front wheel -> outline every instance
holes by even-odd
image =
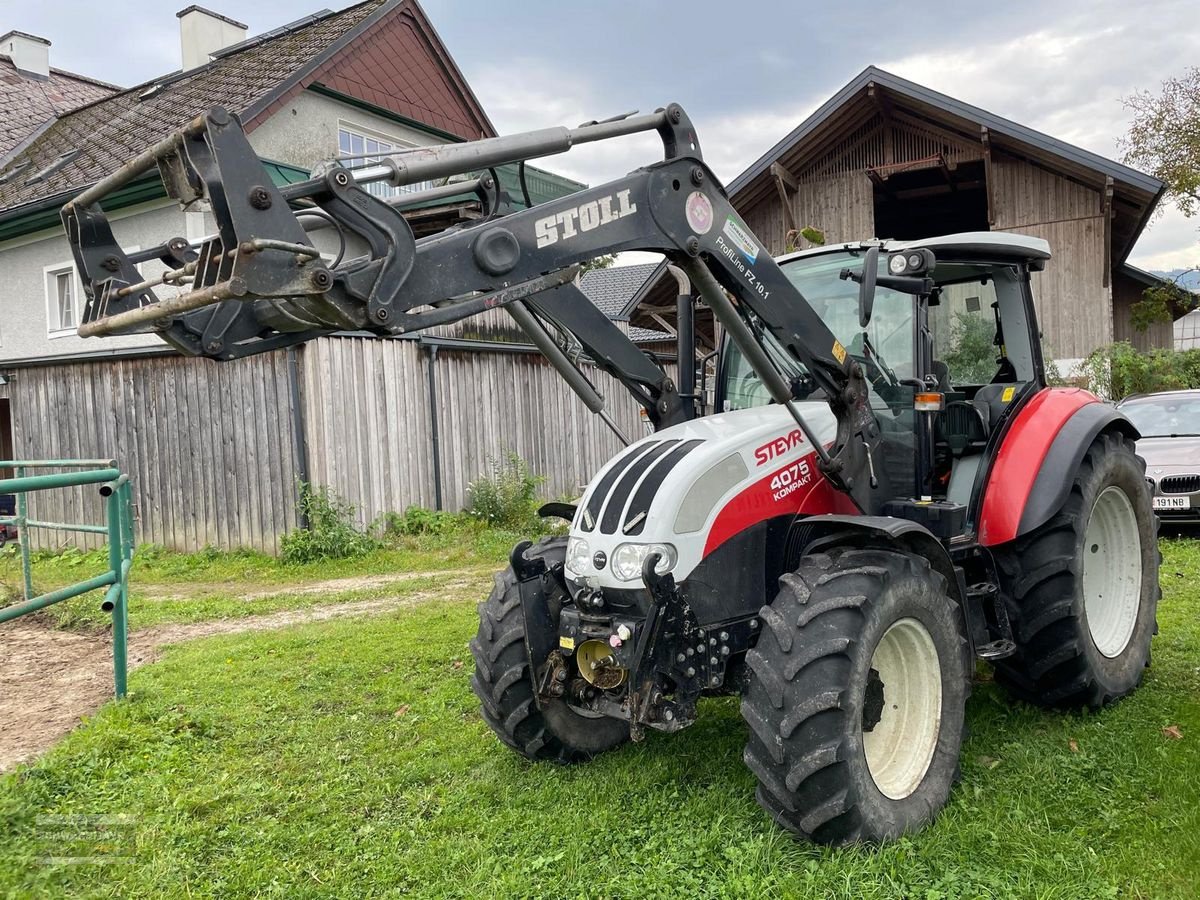
[[[751,732],[743,758],[758,780],[757,799],[779,825],[801,836],[825,844],[888,840],[925,826],[945,803],[957,774],[971,669],[961,610],[948,594],[944,579],[921,557],[886,549],[848,549],[806,556],[795,573],[782,576],[778,596],[760,612],[764,632],[746,658],[752,677],[741,710]]]
[[[551,760],[564,763],[582,761],[629,741],[629,723],[617,719],[597,716],[575,709],[559,698],[539,707],[535,698],[534,677],[525,643],[525,622],[517,577],[511,566],[495,576],[494,588],[487,600],[479,605],[480,629],[469,645],[477,667],[470,684],[481,704],[481,717],[502,742],[530,760]],[[551,567],[564,562],[566,538],[547,538],[525,551],[526,558],[541,558]],[[539,602],[549,603],[545,589]]]
[[[1133,442],[1117,434],[1102,434],[1091,444],[1074,477],[1065,506],[1044,525],[1002,549],[996,556],[1017,644],[1017,653],[996,663],[996,678],[1015,696],[1040,705],[1058,707],[1100,707],[1132,692],[1140,683],[1149,658],[1159,592],[1157,526],[1145,480],[1145,464],[1135,453]]]

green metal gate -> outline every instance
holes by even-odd
[[[0,525],[11,525],[18,528],[24,600],[0,609],[0,624],[90,591],[106,589],[101,608],[112,615],[115,696],[125,697],[127,677],[128,582],[134,547],[131,491],[128,475],[120,473],[115,460],[28,460],[0,461],[0,469],[13,469],[15,477],[0,480],[0,495],[15,494],[15,515],[0,517]],[[39,596],[33,596],[30,529],[91,533],[107,536],[109,569],[102,574]],[[101,525],[61,523],[35,520],[28,517],[28,492],[97,484],[100,495],[105,498],[105,523]],[[26,475],[28,469],[62,469],[67,471]]]

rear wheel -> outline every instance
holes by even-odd
[[[525,624],[517,578],[511,567],[496,575],[493,589],[487,600],[479,605],[479,630],[469,645],[477,667],[470,683],[480,702],[482,718],[503,742],[529,760],[582,761],[627,742],[630,734],[627,722],[574,709],[560,698],[539,708],[534,697],[534,683],[525,642]],[[566,538],[546,538],[524,552],[527,558],[543,558],[549,568],[564,561]],[[541,603],[550,599],[543,595]]]
[[[996,662],[996,678],[1018,697],[1040,705],[1062,707],[1098,707],[1131,693],[1140,683],[1149,658],[1159,592],[1158,577],[1157,520],[1152,511],[1144,477],[1145,463],[1136,455],[1132,441],[1115,434],[1101,434],[1091,445],[1075,476],[1066,504],[1050,521],[997,554],[1003,591],[1008,603],[1018,650],[1012,657]]]
[[[803,557],[796,573],[783,576],[778,596],[760,612],[764,632],[746,660],[753,676],[741,708],[751,731],[744,757],[759,783],[755,797],[781,826],[811,840],[828,844],[886,840],[927,825],[946,801],[957,773],[971,665],[960,610],[948,595],[944,579],[923,558],[885,549],[848,549]]]

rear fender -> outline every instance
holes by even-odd
[[[805,552],[810,553],[841,546],[882,545],[927,559],[933,569],[945,578],[950,596],[962,607],[964,602],[964,585],[946,548],[928,529],[916,522],[894,517],[841,515],[840,514],[811,516],[797,521],[796,526],[812,529],[808,534]]]
[[[1139,432],[1125,416],[1090,393],[1077,389],[1048,388],[1038,393],[1018,412],[1001,445],[987,478],[978,525],[979,543],[984,546],[997,546],[1033,531],[1049,520],[1066,502],[1079,466],[1088,448],[1100,433],[1112,430],[1136,439]]]

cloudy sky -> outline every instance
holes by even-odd
[[[850,2],[829,3],[689,0],[686,4],[649,0],[612,2],[423,0],[424,7],[500,132],[583,121],[678,100],[696,123],[706,157],[719,176],[728,182],[869,63],[1114,159],[1129,118],[1121,97],[1150,88],[1200,60],[1200,17],[1196,0],[1009,0],[1001,4],[923,0],[896,6]],[[135,85],[179,66],[176,5],[142,0],[0,2],[0,28],[25,30],[52,39],[51,64],[124,85]],[[1163,269],[1200,264],[1200,223],[1167,208],[1143,235],[1130,261],[1147,268]],[[655,138],[631,138],[582,148],[544,165],[592,184],[624,173],[656,156]],[[208,0],[204,5],[249,24],[251,35],[343,1]]]

